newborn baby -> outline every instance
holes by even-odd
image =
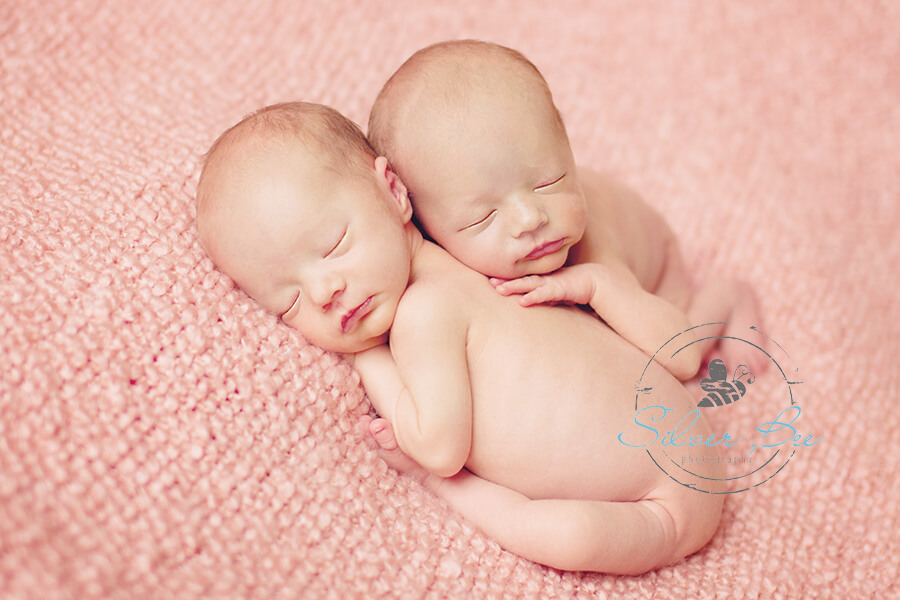
[[[730,280],[711,281],[692,291],[674,234],[660,215],[631,191],[604,176],[575,165],[566,130],[543,76],[532,63],[516,51],[490,43],[468,40],[440,43],[418,51],[399,68],[380,92],[369,118],[369,139],[377,153],[384,155],[408,187],[415,214],[424,232],[461,262],[490,277],[501,294],[521,294],[522,305],[550,302],[588,304],[615,330],[649,354],[653,351],[640,341],[648,333],[644,313],[633,309],[624,315],[611,312],[597,279],[613,277],[634,280],[645,289],[686,312],[690,324],[721,323],[698,347],[707,356],[719,336],[733,336],[760,322],[757,300],[747,284]],[[747,364],[754,373],[764,369],[763,354],[751,352],[747,344],[737,343],[721,347],[726,364]]]
[[[428,486],[502,546],[529,559],[561,569],[635,574],[674,562],[702,547],[716,531],[723,497],[691,490],[666,476],[644,451],[619,443],[618,434],[634,430],[634,386],[649,358],[590,313],[573,307],[522,307],[516,299],[498,294],[488,280],[425,239],[411,221],[412,212],[406,188],[384,158],[375,154],[358,128],[330,108],[292,102],[262,109],[223,133],[208,153],[197,190],[197,219],[200,241],[216,265],[262,306],[324,349],[353,354],[364,384],[378,411],[389,421],[401,449],[435,476],[423,478]],[[690,350],[664,360],[655,388],[673,412],[659,426],[673,428],[678,418],[692,410],[694,402],[671,372],[696,371],[700,354]],[[637,284],[615,278],[602,293],[627,306],[642,303],[647,293]],[[687,326],[683,313],[674,309],[644,316],[660,331],[680,331]],[[711,432],[701,416],[690,432],[707,437]],[[674,461],[689,453],[686,447],[669,451]],[[704,474],[716,477],[718,466],[706,464]]]

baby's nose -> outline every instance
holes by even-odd
[[[548,222],[546,214],[538,204],[524,199],[515,202],[512,212],[513,216],[511,228],[511,233],[515,238],[538,229]]]
[[[338,300],[345,288],[343,279],[335,275],[328,274],[319,278],[310,293],[311,299],[325,311],[329,310],[333,306],[334,302]]]
[[[325,311],[329,311],[333,307],[334,303],[339,297],[341,293],[340,291],[335,291],[332,295],[328,300],[328,301],[322,304],[322,309]]]

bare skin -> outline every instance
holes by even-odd
[[[197,213],[200,238],[213,260],[252,297],[320,347],[350,354],[376,409],[389,422],[399,450],[436,477],[424,479],[448,503],[508,549],[534,561],[562,569],[634,574],[678,561],[703,546],[715,532],[721,515],[722,496],[699,493],[673,481],[655,465],[644,450],[621,443],[618,434],[635,435],[635,383],[648,363],[648,354],[688,324],[683,312],[644,290],[634,277],[622,277],[604,265],[590,265],[592,283],[583,302],[599,309],[605,320],[576,307],[523,306],[518,298],[498,294],[486,277],[464,266],[435,244],[425,241],[413,223],[407,188],[382,157],[361,156],[362,173],[342,173],[320,159],[323,150],[306,148],[302,138],[280,133],[272,143],[259,126],[242,138],[240,129],[203,188],[215,192]],[[675,416],[658,427],[673,429],[678,417],[690,411],[695,403],[673,373],[695,373],[700,355],[693,348],[674,357],[661,357],[655,388]],[[708,437],[710,429],[701,415],[690,434]],[[637,309],[644,317],[637,328],[627,316]],[[706,464],[701,472],[716,477],[719,467]],[[686,447],[670,452],[675,461],[690,451]]]
[[[682,257],[677,238],[661,215],[632,190],[603,175],[584,168],[579,168],[579,177],[588,208],[585,235],[571,250],[566,262],[567,266],[589,263],[623,265],[634,275],[645,290],[664,299],[685,312],[691,324],[722,323],[704,331],[709,336],[742,336],[751,325],[761,326],[761,315],[757,298],[748,283],[732,279],[715,279],[693,287]],[[767,367],[760,352],[748,352],[745,344],[731,343],[726,340],[707,339],[696,343],[703,357],[708,357],[714,351],[730,365],[746,364],[752,372],[759,373]],[[511,292],[515,287],[507,286],[502,291]]]
[[[366,416],[362,422],[378,446],[379,456],[396,471],[415,480],[444,500],[507,549],[537,562],[571,570],[594,570],[601,563],[606,571],[627,574],[639,574],[644,571],[643,564],[653,564],[653,545],[674,534],[675,522],[664,503],[648,500],[630,503],[618,502],[593,502],[553,498],[533,500],[522,494],[479,477],[464,469],[452,477],[442,478],[427,470],[407,456],[399,447],[390,422],[385,419]],[[647,536],[632,536],[627,531],[645,531]],[[699,529],[695,533],[696,540],[702,538],[704,534]],[[699,526],[710,526],[709,520]],[[715,511],[721,507],[707,506]],[[618,528],[608,526],[612,521]],[[618,546],[614,553],[609,549]]]
[[[379,414],[392,423],[398,446],[435,475],[426,485],[505,547],[532,560],[563,569],[635,574],[676,561],[700,548],[716,530],[722,497],[700,493],[674,482],[656,466],[643,450],[625,446],[616,436],[634,429],[634,385],[648,357],[589,313],[570,307],[522,307],[515,298],[498,295],[483,277],[458,263],[437,247],[424,241],[414,255],[410,286],[400,304],[391,337],[391,348],[377,347],[357,355],[354,363]],[[460,428],[449,438],[464,443],[467,451],[444,453],[431,447],[436,436],[418,437],[418,429],[432,410],[441,412],[444,423],[455,423]],[[676,413],[683,416],[694,403],[676,378],[663,369],[657,387]],[[461,324],[465,338],[444,343],[446,333],[427,324],[437,314]],[[468,382],[471,400],[442,392],[460,380]],[[608,295],[622,300],[621,311],[633,307],[633,297],[624,289]],[[463,465],[442,463],[445,457],[466,455]],[[464,360],[454,360],[459,342],[465,347]],[[394,467],[404,466],[396,453],[387,456]],[[415,316],[426,297],[427,308],[420,319]],[[710,435],[705,421],[695,432]],[[391,362],[396,361],[397,374],[390,375]],[[630,293],[645,294],[636,284]],[[718,471],[710,465],[706,473],[713,476]],[[382,432],[379,442],[391,445]]]
[[[694,288],[689,279],[674,235],[659,213],[632,191],[609,178],[576,165],[566,133],[541,75],[523,59],[494,44],[463,41],[435,45],[416,54],[396,72],[376,101],[370,120],[370,136],[378,151],[383,152],[412,193],[416,214],[428,235],[464,264],[490,277],[501,295],[520,295],[523,306],[547,303],[589,304],[601,318],[632,343],[653,332],[641,331],[645,313],[634,311],[613,324],[601,305],[593,304],[597,264],[624,280],[636,279],[642,288],[686,313],[689,324],[724,323],[697,347],[707,357],[716,345],[715,335],[733,335],[761,322],[758,302],[747,284],[732,280],[715,280]],[[761,353],[750,353],[746,344],[719,347],[728,365],[747,364],[755,373],[765,368]]]

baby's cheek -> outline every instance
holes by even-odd
[[[452,240],[452,245],[448,244],[444,247],[456,258],[471,268],[483,274],[493,276],[497,270],[503,268],[504,261],[500,250],[495,242],[486,235],[480,239],[472,238],[464,239],[460,237]]]
[[[587,212],[586,205],[582,197],[576,197],[570,205],[570,221],[572,225],[573,242],[578,242],[583,236],[586,228],[587,220]]]

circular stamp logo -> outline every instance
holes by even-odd
[[[708,323],[688,329],[669,340],[651,357],[635,385],[634,426],[619,435],[620,443],[645,450],[654,463],[670,478],[682,485],[704,493],[725,494],[742,492],[761,485],[783,471],[801,448],[814,446],[821,438],[801,433],[799,425],[802,409],[799,395],[803,383],[798,369],[782,346],[754,326],[736,335],[731,328],[724,333],[726,323]],[[672,377],[664,377],[663,367],[654,359],[676,357],[684,348],[714,339],[718,346],[699,380],[680,388],[671,384]]]

